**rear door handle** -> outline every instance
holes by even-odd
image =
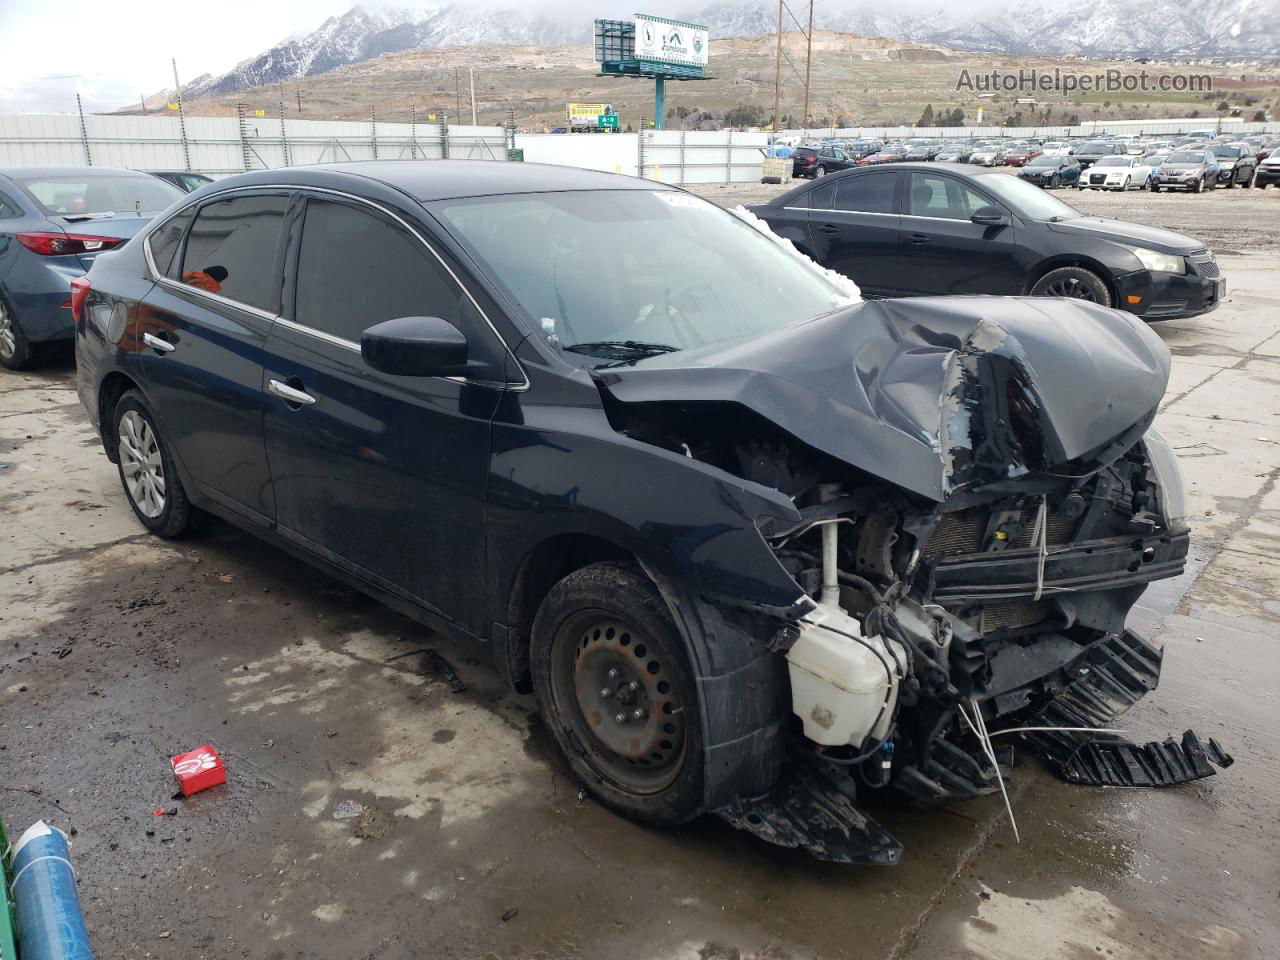
[[[840,228],[832,224],[825,224],[818,228],[823,232],[830,234],[836,234],[840,232]]]
[[[310,405],[316,403],[316,398],[305,392],[280,381],[272,379],[268,383],[268,391],[273,394],[283,399],[288,403],[300,405]]]
[[[166,340],[147,332],[143,332],[143,340],[145,344],[160,353],[168,353],[172,352],[176,349],[176,345]]]
[[[908,240],[913,245],[923,245],[929,243],[931,238],[929,236],[917,233],[909,235]]]

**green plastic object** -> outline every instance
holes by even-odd
[[[17,960],[17,951],[15,937],[15,922],[14,905],[11,899],[10,891],[11,879],[9,873],[9,843],[3,821],[0,818],[0,877],[3,881],[0,891],[3,909],[0,909],[0,960]]]

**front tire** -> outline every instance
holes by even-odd
[[[157,429],[155,419],[139,390],[129,390],[117,401],[112,420],[119,474],[125,494],[137,518],[151,532],[163,538],[174,538],[195,529],[201,517],[198,509],[191,505],[168,449]]]
[[[0,297],[0,364],[12,371],[24,370],[33,364],[33,351],[15,316],[4,299]]]
[[[1041,277],[1032,287],[1029,292],[1031,296],[1054,296],[1085,300],[1109,307],[1113,305],[1109,287],[1099,275],[1088,269],[1076,266],[1068,266],[1051,270]]]
[[[679,824],[703,813],[703,748],[697,688],[681,637],[656,586],[631,564],[607,562],[589,565],[568,575],[552,588],[538,610],[532,629],[531,666],[535,692],[543,719],[575,775],[603,804],[628,817],[657,824]]]

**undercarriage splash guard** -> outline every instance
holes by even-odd
[[[852,864],[895,865],[901,859],[902,844],[877,822],[856,807],[852,799],[827,777],[800,764],[791,764],[786,768],[780,781],[768,794],[757,798],[741,798],[714,812],[733,826],[778,846],[803,849],[819,860]]]
[[[1041,732],[1026,734],[1025,739],[1050,762],[1059,775],[1069,783],[1109,786],[1150,787],[1175,785],[1215,775],[1210,762],[1226,769],[1234,760],[1211,738],[1206,748],[1194,731],[1187,730],[1180,743],[1170,739],[1140,746],[1116,735],[1101,734],[1086,737],[1068,732]],[[1104,727],[1158,685],[1163,654],[1132,630],[1092,647],[1086,661],[1074,667],[1074,680],[1027,725],[1062,727]]]

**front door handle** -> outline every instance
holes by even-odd
[[[908,240],[913,245],[923,245],[929,243],[931,238],[926,235],[917,233],[909,235]]]
[[[143,332],[143,340],[145,344],[160,353],[170,353],[176,349],[176,345],[166,340],[147,332]]]
[[[283,399],[289,404],[308,405],[316,403],[316,398],[305,392],[280,381],[272,379],[268,383],[269,392]]]

